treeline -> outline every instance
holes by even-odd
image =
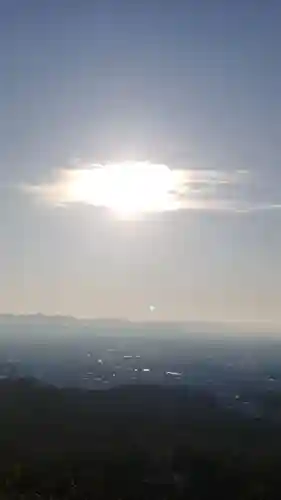
[[[237,415],[220,409],[210,394],[184,387],[130,386],[104,391],[59,390],[53,387],[43,386],[34,380],[11,381],[5,380],[0,382],[0,498],[20,498],[72,499],[126,499],[130,500],[187,498],[191,499],[220,498],[253,500],[280,498],[281,427],[277,422],[274,426],[262,421],[245,420]]]

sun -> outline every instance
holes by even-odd
[[[103,166],[85,170],[76,171],[68,187],[69,196],[79,201],[108,208],[118,216],[131,216],[147,212],[152,212],[163,211],[171,208],[172,201],[171,196],[174,186],[174,180],[172,171],[166,165],[156,164],[152,164],[148,162],[126,162],[122,163],[113,163]]]

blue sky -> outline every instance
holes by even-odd
[[[281,103],[279,96],[281,86],[280,29],[281,3],[277,0],[262,1],[188,0],[169,1],[89,0],[2,0],[0,8],[0,58],[1,62],[0,105],[1,110],[0,161],[0,311],[25,312],[36,311],[84,316],[127,316],[137,320],[150,318],[149,305],[155,303],[154,317],[158,319],[185,319],[268,322],[281,324],[280,299],[281,294],[280,233],[281,174],[280,159]],[[21,184],[40,185],[48,182],[59,168],[77,168],[78,161],[100,163],[133,160],[167,164],[171,169],[222,171],[227,175],[238,170],[248,170],[249,180],[240,188],[253,211],[243,214],[224,211],[194,210],[148,215],[141,221],[117,221],[99,208],[85,205],[74,205],[65,209],[38,204],[28,193],[20,189]]]

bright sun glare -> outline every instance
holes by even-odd
[[[101,167],[73,172],[73,175],[68,185],[68,196],[73,199],[91,204],[107,207],[119,216],[129,216],[145,212],[153,212],[166,210],[172,208],[172,198],[171,194],[174,188],[175,180],[172,171],[165,165],[160,165],[143,162],[121,163],[111,164]]]

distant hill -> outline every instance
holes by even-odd
[[[75,325],[79,326],[88,325],[102,325],[106,326],[119,325],[126,325],[131,323],[127,319],[111,318],[81,319],[73,316],[53,315],[46,315],[39,313],[37,314],[20,315],[8,314],[0,314],[0,324],[34,324],[45,325],[49,324],[54,325]]]
[[[134,321],[124,318],[78,318],[73,316],[55,315],[45,315],[40,313],[36,314],[19,315],[13,314],[0,314],[0,325],[14,326],[26,326],[30,325],[66,327],[105,328],[110,328],[112,334],[116,328],[116,333],[120,333],[120,328],[131,334],[137,334],[142,333],[170,335],[174,332],[180,335],[191,334],[210,336],[248,335],[261,336],[270,334],[277,335],[281,334],[281,328],[275,325],[262,323],[258,324],[229,323],[219,322],[189,321]]]

